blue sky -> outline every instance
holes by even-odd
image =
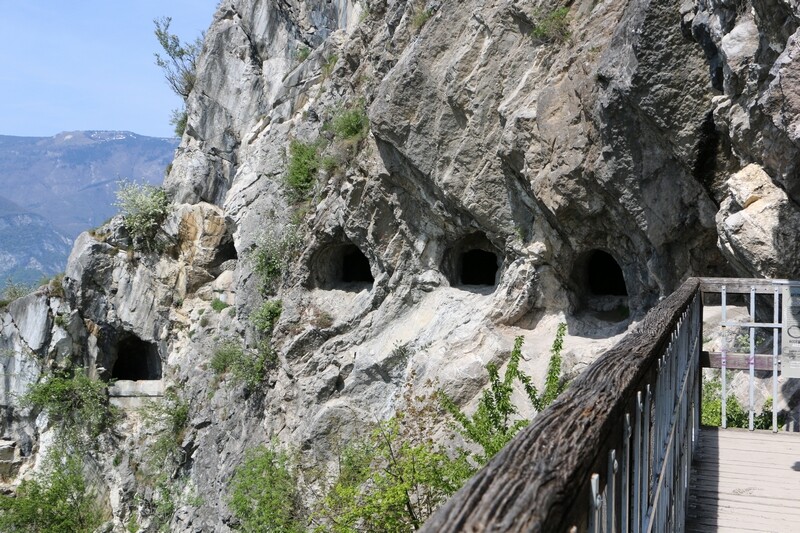
[[[125,130],[144,135],[164,137],[173,135],[169,119],[171,110],[181,105],[181,99],[172,93],[154,61],[154,53],[160,50],[154,35],[153,18],[172,16],[171,31],[186,41],[193,39],[208,28],[219,0],[81,0],[74,2],[59,0],[0,0],[0,135],[51,136],[62,131],[79,130]]]

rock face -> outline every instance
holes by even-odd
[[[379,0],[221,1],[198,64],[198,79],[189,98],[187,130],[165,184],[176,204],[160,235],[163,253],[133,253],[120,219],[76,240],[66,277],[69,351],[53,352],[52,302],[13,304],[5,321],[16,365],[25,346],[39,354],[24,383],[33,382],[47,361],[65,357],[110,376],[130,345],[151,356],[159,378],[189,404],[189,423],[181,444],[185,458],[172,476],[185,482],[183,496],[199,491],[203,501],[180,496],[170,526],[175,531],[226,531],[233,523],[225,498],[227,483],[247,448],[270,441],[300,449],[303,466],[332,460],[333,443],[358,433],[368,421],[390,416],[401,404],[405,383],[422,392],[433,382],[466,406],[476,398],[485,381],[484,364],[504,361],[516,335],[525,336],[526,370],[541,382],[550,341],[560,321],[568,322],[567,358],[574,373],[689,275],[800,276],[793,234],[798,226],[794,62],[798,7],[787,1],[573,2],[564,20],[554,15],[556,4],[513,0],[481,2]],[[249,318],[268,299],[281,299],[283,311],[270,340],[278,361],[256,390],[214,376],[208,365],[216,349],[231,340],[254,352],[263,341]],[[100,461],[115,525],[121,529],[135,510],[138,486],[129,461]],[[305,143],[317,152],[315,180],[308,202],[300,202],[285,182],[295,143]],[[271,246],[286,271],[268,283],[256,273],[259,254]],[[369,133],[346,138],[338,123],[347,112],[368,117]],[[141,434],[133,430],[113,445],[138,458]],[[39,428],[11,401],[16,428]]]

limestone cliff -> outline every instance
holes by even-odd
[[[15,468],[24,473],[47,442],[48,421],[18,406],[11,392],[23,390],[47,368],[79,364],[112,378],[119,360],[140,356],[146,378],[159,378],[189,404],[190,422],[181,444],[185,458],[171,475],[201,499],[182,498],[169,526],[176,531],[226,531],[232,525],[224,489],[247,448],[270,441],[299,448],[306,466],[331,459],[331,443],[355,433],[366,422],[392,415],[408,382],[417,391],[434,381],[465,405],[474,400],[486,378],[482,366],[505,358],[516,335],[525,336],[526,369],[540,381],[549,343],[559,321],[568,322],[567,362],[573,374],[659,299],[690,275],[800,277],[798,149],[797,32],[800,8],[793,0],[536,1],[276,0],[223,0],[207,34],[188,108],[188,126],[165,184],[176,204],[162,231],[163,253],[135,254],[119,219],[77,241],[67,269],[64,298],[43,291],[11,305],[2,325],[6,373],[4,437],[16,443]],[[231,338],[255,350],[260,341],[249,318],[267,297],[282,300],[283,311],[271,339],[277,362],[256,390],[219,383],[208,366],[215,348]],[[118,529],[136,512],[141,480],[134,475],[149,436],[131,411],[124,430],[100,444],[114,453],[98,454],[96,470]],[[298,203],[285,181],[293,140],[313,145],[322,161],[309,203]],[[285,274],[267,293],[253,268],[258,247],[289,236],[297,243]],[[329,126],[346,110],[363,110],[370,121],[367,137],[345,142]],[[219,313],[209,307],[214,298],[233,306]],[[563,21],[551,15],[564,5],[569,12]]]

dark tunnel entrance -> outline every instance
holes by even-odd
[[[487,294],[487,286],[491,291],[497,285],[503,260],[496,248],[483,233],[474,233],[461,238],[446,249],[443,255],[441,265],[441,271],[447,278],[451,286]]]
[[[374,278],[369,260],[363,252],[354,243],[343,243],[330,245],[322,249],[316,254],[311,266],[311,279],[314,286],[324,289],[362,290],[367,284],[374,284]]]
[[[460,282],[464,285],[481,285],[492,286],[496,284],[496,279],[498,268],[498,261],[497,254],[483,250],[476,249],[466,251],[462,254],[460,262],[461,269],[460,276]]]
[[[621,266],[611,254],[603,250],[596,249],[583,253],[574,264],[571,280],[578,312],[585,312],[606,322],[622,322],[630,317],[629,303],[627,286]]]
[[[589,253],[586,263],[586,273],[587,287],[590,294],[601,296],[605,295],[616,296],[627,296],[628,294],[622,270],[618,263],[609,253],[599,250],[595,250]]]
[[[118,344],[116,361],[114,362],[111,377],[117,380],[157,380],[162,378],[161,362],[157,346],[153,343],[143,341],[131,333],[121,338]]]
[[[354,245],[342,246],[341,265],[341,282],[348,283],[357,283],[361,282],[368,283],[374,283],[374,278],[372,275],[368,259],[360,249]]]

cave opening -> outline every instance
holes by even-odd
[[[441,263],[441,271],[447,278],[451,286],[460,288],[464,290],[486,293],[486,287],[492,288],[497,285],[502,265],[503,259],[498,250],[488,239],[484,233],[476,232],[463,237],[456,241],[444,251]]]
[[[369,262],[364,253],[356,246],[351,244],[342,247],[341,258],[341,277],[340,281],[344,283],[373,283],[374,281]]]
[[[231,240],[220,247],[217,253],[217,263],[221,264],[227,261],[232,260],[238,260],[238,253],[235,246],[234,242]]]
[[[619,263],[610,253],[599,249],[595,249],[582,254],[574,265],[572,273],[572,285],[576,293],[576,302],[579,311],[586,312],[595,317],[608,322],[622,322],[630,318],[629,299],[629,294],[623,271]]]
[[[587,288],[592,295],[603,296],[627,296],[628,294],[622,270],[620,266],[617,262],[609,253],[599,250],[594,250],[589,255],[586,264],[586,270]]]
[[[368,258],[360,248],[351,242],[328,245],[316,253],[311,265],[311,281],[314,286],[324,289],[361,290],[367,284],[374,284],[374,278]]]
[[[460,262],[461,269],[460,274],[460,280],[462,285],[477,285],[494,286],[496,283],[496,279],[498,268],[498,259],[497,254],[487,251],[479,249],[471,249],[462,254]]]
[[[117,348],[117,356],[112,369],[111,378],[117,380],[158,380],[162,378],[161,362],[157,346],[153,343],[145,341],[132,334],[127,334],[120,339]]]

